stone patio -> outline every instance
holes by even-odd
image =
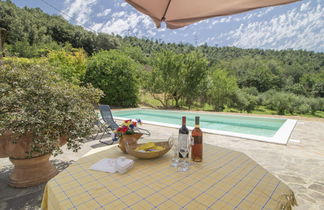
[[[248,155],[273,174],[282,180],[292,188],[295,193],[297,199],[298,205],[297,209],[324,209],[324,119],[300,119],[297,123],[290,140],[287,146],[260,142],[232,137],[209,134],[204,133],[204,142],[207,143],[243,152]],[[7,185],[9,172],[13,168],[7,157],[0,159],[0,209],[39,209],[45,184],[35,187],[20,189],[11,188]],[[78,153],[74,153],[65,149],[63,154],[53,158],[52,161],[57,167],[61,171],[74,161],[91,151],[91,153],[108,147],[97,140],[89,139]],[[178,130],[171,128],[148,125],[146,124],[142,127],[151,131],[152,135],[149,139],[160,138],[166,138],[173,134],[177,134]]]

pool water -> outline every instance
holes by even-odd
[[[133,109],[131,110],[113,111],[113,116],[119,118],[136,119],[140,119],[144,122],[155,122],[174,125],[180,127],[181,123],[181,117],[186,115],[187,119],[187,126],[194,127],[194,120],[195,116],[200,116],[200,126],[202,130],[206,129],[211,130],[216,130],[234,133],[247,134],[257,136],[269,137],[273,137],[280,128],[285,123],[286,119],[278,119],[258,117],[249,117],[233,115],[212,114],[202,113],[172,111],[162,110],[140,109]]]

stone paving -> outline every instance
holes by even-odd
[[[231,137],[212,134],[204,134],[204,142],[210,144],[232,149],[237,151],[244,152],[269,171],[291,187],[295,193],[297,199],[298,205],[295,209],[324,209],[324,120],[307,120],[303,119],[298,121],[291,137],[292,140],[286,146]],[[13,168],[7,157],[0,159],[0,209],[39,209],[42,197],[43,190],[45,185],[22,189],[18,189],[12,188],[7,185],[9,172]],[[78,153],[74,153],[65,149],[63,154],[52,158],[52,162],[58,167],[60,171],[91,150],[93,152],[106,146],[98,141],[89,139]],[[145,124],[143,128],[149,129],[152,133],[151,139],[158,138],[166,138],[173,134],[177,134],[177,129],[155,126]]]

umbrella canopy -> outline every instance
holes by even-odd
[[[125,0],[130,4],[138,10],[143,13],[150,16],[154,21],[157,27],[159,27],[162,21],[166,22],[168,28],[173,29],[179,28],[211,17],[230,15],[268,6],[273,6],[291,3],[300,0]]]

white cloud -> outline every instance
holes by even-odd
[[[112,34],[112,33],[122,35],[120,36],[129,35],[135,35],[141,37],[145,35],[155,36],[156,32],[155,27],[151,19],[147,16],[137,12],[135,13],[133,12],[129,14],[123,11],[119,12],[116,12],[112,14],[110,20],[102,25],[99,31],[107,33]],[[94,25],[93,27],[99,27],[95,25]]]
[[[125,7],[127,4],[128,3],[124,2],[120,4],[121,7]]]
[[[102,17],[106,16],[111,13],[112,10],[110,9],[106,9],[102,12],[97,14],[97,17]]]
[[[91,5],[96,3],[98,1],[96,0],[73,0],[75,1],[70,0],[66,0],[64,5],[68,5],[68,8],[64,10],[64,13],[68,15],[64,17],[69,20],[71,20],[71,17],[75,20],[77,24],[84,24],[90,21],[90,16],[92,12]]]
[[[246,48],[266,48],[285,49],[289,48],[298,49],[317,50],[324,51],[324,8],[319,4],[315,7],[309,8],[309,2],[301,4],[300,8],[295,8],[288,11],[267,21],[256,21],[245,24],[242,23],[238,28],[223,34],[219,36],[217,42],[221,42],[221,39],[227,37],[228,41],[233,43],[234,46]]]
[[[120,11],[122,12],[116,12],[112,14],[112,18],[116,18],[124,16],[126,14],[125,11]]]
[[[303,3],[300,8],[300,11],[304,11],[308,9],[311,3],[310,1],[306,3]]]

